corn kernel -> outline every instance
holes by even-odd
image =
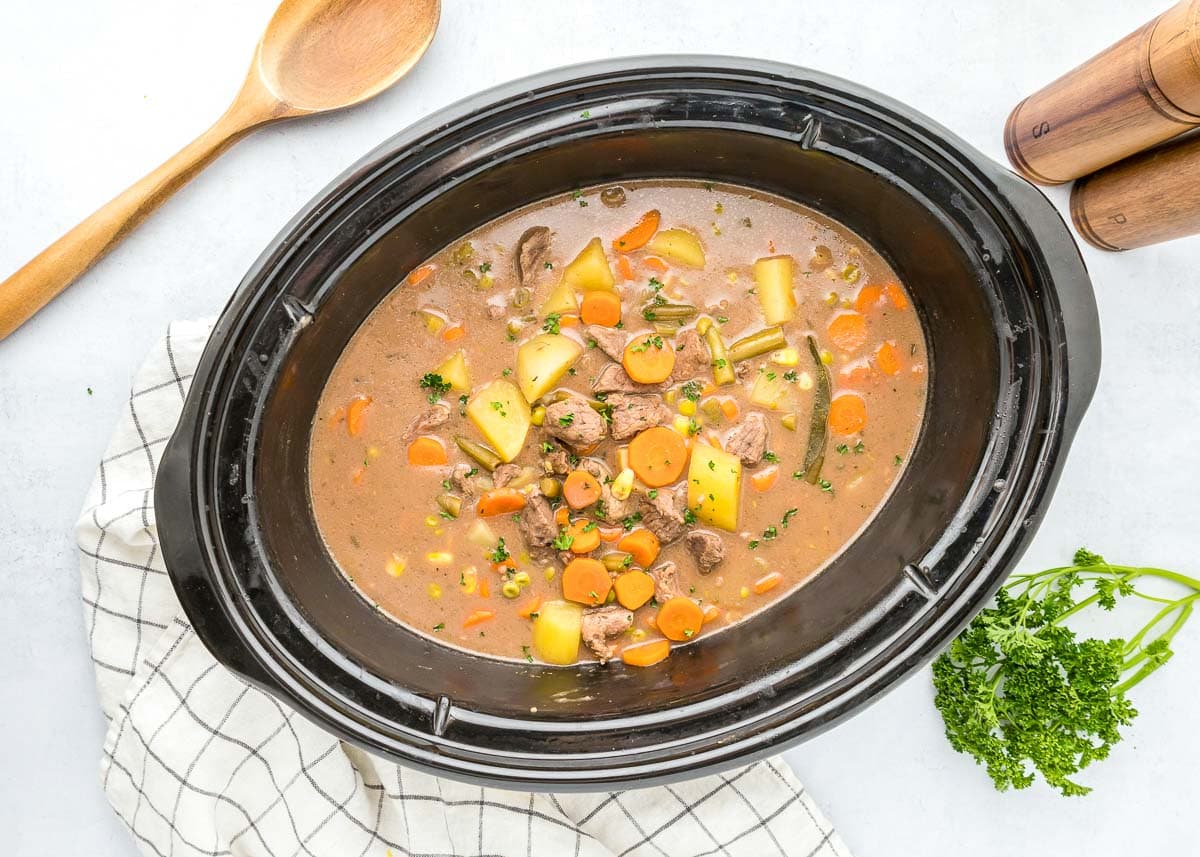
[[[771,362],[782,366],[793,367],[798,365],[800,356],[798,348],[792,347],[787,347],[773,353],[770,357]]]
[[[827,306],[834,307],[839,301],[839,295],[835,291],[831,291],[824,297],[824,302]]]
[[[544,576],[545,580],[549,581],[553,580],[556,574],[556,570],[552,567],[546,567],[544,571]]]
[[[444,528],[439,527],[433,531],[435,536],[442,536],[445,532]]]
[[[423,318],[427,331],[432,334],[437,334],[443,329],[446,323],[445,319],[429,311],[422,311],[421,314]]]
[[[442,588],[436,583],[431,582],[427,587],[428,596],[434,599],[439,599],[442,595]]]
[[[452,564],[454,555],[446,551],[434,551],[426,554],[426,559],[432,564],[436,566],[442,566]]]
[[[531,423],[536,426],[543,426],[546,412],[546,407],[539,405],[531,410]]]
[[[485,273],[479,277],[477,281],[477,287],[481,290],[490,289],[494,283],[494,277],[489,273]]]
[[[697,407],[695,402],[690,399],[684,399],[683,401],[679,402],[678,409],[680,413],[686,416],[694,416],[696,413]]]
[[[377,459],[381,456],[381,451],[376,446],[370,446],[367,450],[367,454],[369,458],[373,459]]]
[[[861,270],[858,265],[849,262],[842,270],[840,275],[842,279],[849,283],[853,283],[858,281],[861,275]]]
[[[473,566],[464,570],[460,576],[460,587],[465,594],[472,594],[476,591],[477,585],[477,569]]]
[[[797,418],[795,413],[789,413],[782,416],[781,421],[782,427],[790,431],[795,431],[797,424]]]
[[[431,528],[437,528],[442,520],[437,515],[428,515],[424,520],[425,525]]]
[[[627,500],[632,491],[635,474],[631,468],[624,468],[612,482],[610,490],[613,496],[618,500]]]
[[[832,365],[833,361],[833,357],[832,353],[827,350],[822,350],[820,353],[821,362],[825,365]]]
[[[509,580],[504,582],[501,588],[501,592],[504,597],[510,599],[514,599],[520,595],[521,588],[514,580]]]
[[[397,554],[393,554],[386,564],[385,568],[387,573],[393,577],[399,577],[405,571],[407,563],[406,559]]]
[[[750,593],[750,587],[742,586],[739,593],[740,597],[744,599],[749,597]]]
[[[729,271],[726,276],[727,282],[734,285],[738,280],[738,276],[737,272],[733,271]]]
[[[675,389],[670,389],[665,393],[664,398],[667,404],[671,406],[675,405],[678,399],[678,391]]]
[[[647,636],[647,632],[641,628],[636,628],[631,631],[631,636],[632,640],[636,642],[643,640]]]
[[[518,586],[523,588],[528,586],[532,583],[530,576],[526,571],[522,571],[515,574],[512,579]]]

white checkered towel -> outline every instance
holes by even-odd
[[[146,854],[167,857],[239,855],[338,857],[399,855],[593,857],[697,857],[701,855],[817,857],[850,857],[847,850],[786,765],[776,758],[727,774],[633,792],[602,794],[527,794],[466,785],[401,767],[346,745],[222,668],[200,643],[180,609],[158,550],[152,487],[159,456],[176,423],[190,379],[210,329],[209,323],[176,322],[137,374],[130,400],[106,452],[77,526],[86,621],[102,709],[111,723],[103,749],[102,774],[105,793]]]

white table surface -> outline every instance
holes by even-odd
[[[102,730],[82,628],[73,523],[136,366],[170,319],[216,314],[259,251],[302,204],[362,153],[424,114],[491,85],[544,69],[596,58],[656,52],[703,52],[758,56],[819,68],[879,89],[923,110],[998,160],[1007,109],[1024,95],[1156,14],[1162,4],[1123,0],[823,3],[697,0],[687,2],[447,0],[438,39],[409,79],[371,104],[341,115],[269,129],[227,154],[63,297],[0,347],[0,852],[11,857],[70,855],[129,857],[136,849],[106,805],[97,777]],[[91,210],[183,144],[221,111],[238,84],[274,0],[60,0],[56,3],[4,3],[0,37],[0,276],[13,270]],[[1111,759],[1083,777],[1097,788],[1088,798],[1067,800],[1042,787],[1000,795],[968,758],[953,754],[942,735],[926,669],[847,723],[787,754],[858,857],[1198,853],[1193,792],[1200,755],[1195,729],[1200,661],[1200,620],[1178,640],[1176,661],[1135,693],[1143,712]],[[1045,522],[1024,562],[1028,568],[1057,563],[1081,543],[1129,563],[1157,564],[1199,574],[1200,292],[1195,282],[1200,238],[1118,256],[1085,250],[1098,294],[1105,339],[1104,375]],[[1050,195],[1065,209],[1064,190]]]

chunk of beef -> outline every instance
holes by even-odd
[[[710,531],[704,530],[694,530],[686,534],[685,541],[686,548],[693,554],[701,574],[707,574],[716,566],[721,563],[724,557],[724,543],[720,536]]]
[[[605,421],[583,398],[573,396],[547,406],[543,428],[547,433],[577,450],[589,448],[603,440],[607,432]]]
[[[660,488],[652,499],[647,494],[641,504],[642,524],[656,536],[662,544],[670,543],[683,535],[685,528],[686,486],[681,485],[674,488]]]
[[[516,251],[516,264],[518,276],[518,280],[521,285],[532,283],[538,272],[544,269],[544,264],[548,257],[551,243],[551,232],[549,228],[544,226],[534,226],[526,230],[519,238]]]
[[[571,471],[569,454],[564,450],[556,446],[552,451],[543,455],[542,462],[543,470],[549,475],[565,476]]]
[[[603,664],[616,654],[616,649],[609,641],[621,635],[631,627],[634,618],[632,612],[618,605],[612,605],[601,607],[584,609],[582,616],[582,637],[584,642]]]
[[[585,343],[588,339],[594,340],[597,344],[598,349],[613,360],[621,362],[627,341],[627,336],[623,331],[613,328],[600,325],[589,325],[584,328]]]
[[[469,500],[485,488],[480,481],[478,468],[464,463],[458,463],[453,467],[450,477],[450,481],[458,492]]]
[[[628,439],[647,428],[668,422],[672,416],[672,412],[659,397],[646,395],[630,395],[615,393],[608,396],[607,403],[611,408],[611,432],[614,439],[619,441]]]
[[[527,496],[527,502],[519,517],[518,528],[529,548],[546,547],[552,543],[558,531],[554,518],[554,512],[546,498],[538,492]]]
[[[648,574],[653,578],[655,585],[654,599],[661,605],[672,598],[683,594],[678,580],[678,569],[674,562],[666,561],[655,567],[648,570]]]
[[[676,351],[676,360],[672,375],[672,382],[681,383],[696,378],[709,376],[711,372],[711,354],[695,329],[690,328],[683,331],[673,340]]]
[[[450,408],[443,404],[438,404],[414,417],[401,436],[401,440],[409,440],[418,435],[428,433],[443,425],[448,421],[450,414]]]
[[[520,476],[522,469],[519,465],[507,463],[496,467],[492,474],[493,483],[495,488],[503,488]]]
[[[761,462],[766,451],[769,438],[769,430],[767,422],[763,414],[756,412],[749,412],[736,427],[731,430],[727,436],[725,446],[726,451],[740,458],[745,465],[752,466]]]
[[[592,385],[594,391],[598,393],[659,393],[665,391],[669,385],[665,383],[659,384],[640,384],[632,380],[621,365],[615,364],[608,364],[599,372]]]
[[[601,487],[602,494],[599,509],[597,513],[601,520],[609,524],[618,524],[631,513],[633,501],[630,497],[623,500],[614,497],[610,485],[602,482]]]
[[[597,458],[589,457],[585,457],[580,460],[577,469],[583,470],[591,475],[599,482],[603,485],[605,481],[611,479],[611,471],[606,463]]]

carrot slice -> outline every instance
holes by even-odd
[[[562,315],[559,320],[559,327],[574,327],[579,325],[580,321],[579,317],[574,315]]]
[[[647,667],[659,663],[668,657],[670,653],[670,643],[666,640],[657,640],[624,648],[621,652],[621,659],[627,665],[639,667]]]
[[[466,332],[465,327],[461,325],[453,325],[442,330],[441,338],[446,342],[453,342],[458,340],[465,336]]]
[[[495,612],[491,610],[475,610],[466,617],[463,622],[463,628],[469,628],[474,627],[495,617]]]
[[[598,526],[593,522],[583,519],[578,519],[568,524],[567,531],[573,539],[570,548],[570,552],[578,554],[587,554],[599,547],[601,541]]]
[[[869,365],[863,365],[859,364],[846,369],[839,373],[839,383],[843,386],[861,387],[867,384],[871,379],[872,375],[872,371]]]
[[[609,327],[614,327],[620,322],[622,309],[620,296],[615,292],[598,290],[586,292],[580,307],[580,316],[583,324],[594,324]]]
[[[619,540],[625,532],[623,527],[619,526],[613,527],[608,527],[600,526],[598,529],[600,534],[601,540],[605,542],[615,542]]]
[[[902,369],[902,361],[898,350],[891,342],[885,341],[879,347],[876,352],[875,358],[878,366],[881,371],[888,375],[897,375]]]
[[[707,624],[713,622],[720,618],[721,614],[721,609],[712,604],[703,605],[702,612],[704,623]]]
[[[634,271],[628,257],[621,254],[618,258],[618,269],[624,281],[631,281],[634,279]]]
[[[357,485],[361,485],[365,476],[366,469],[360,466],[352,473],[351,478],[352,484]]]
[[[358,436],[363,430],[365,410],[373,401],[372,396],[360,395],[351,400],[346,407],[346,420],[347,430],[350,436]]]
[[[563,484],[563,496],[569,506],[574,509],[580,509],[593,504],[600,499],[602,492],[601,486],[593,475],[583,470],[575,470],[568,474]]]
[[[658,556],[660,549],[660,542],[653,532],[647,529],[637,529],[622,538],[618,544],[618,549],[632,555],[634,560],[639,566],[646,568],[650,566]]]
[[[542,600],[541,595],[535,596],[518,609],[518,615],[522,618],[528,619],[532,618],[533,614],[537,612]]]
[[[647,603],[653,597],[655,588],[654,579],[644,571],[638,570],[632,570],[620,574],[615,580],[613,585],[616,592],[617,601],[626,609],[635,610]]]
[[[526,496],[518,490],[506,488],[501,488],[484,492],[480,497],[477,506],[478,514],[483,517],[488,517],[517,512],[523,509],[526,504]]]
[[[563,598],[590,606],[596,606],[604,603],[612,586],[612,581],[603,564],[599,560],[583,557],[574,559],[566,565],[562,575]]]
[[[755,491],[762,493],[767,491],[774,486],[777,481],[779,474],[779,469],[776,465],[771,465],[750,475],[750,480],[751,484]]]
[[[740,411],[737,401],[729,396],[720,400],[720,410],[727,420],[734,421],[738,418]]]
[[[884,289],[889,300],[897,310],[906,310],[909,306],[909,301],[903,289],[896,282],[890,282],[885,285]]]
[[[668,340],[664,340],[661,335],[647,334],[631,340],[623,352],[622,364],[631,379],[638,383],[653,384],[661,383],[669,378],[675,365],[675,351]]]
[[[415,466],[434,466],[445,465],[448,460],[446,451],[444,446],[438,438],[431,436],[420,436],[413,440],[408,447],[407,452],[408,464]]]
[[[485,599],[490,598],[490,589],[487,579],[480,581],[479,586],[479,593],[480,597]]]
[[[650,210],[641,216],[638,221],[633,227],[613,241],[613,249],[620,252],[626,252],[640,248],[649,242],[659,227],[660,221],[660,214],[658,210]]]
[[[555,522],[560,526],[566,526],[569,522],[569,509],[565,506],[560,506],[555,512]]]
[[[844,393],[834,398],[831,402],[828,421],[830,429],[834,434],[843,435],[850,435],[862,431],[866,424],[867,419],[865,403],[861,397],[852,393]]]
[[[656,271],[659,273],[665,273],[669,270],[669,266],[664,261],[657,257],[653,256],[647,256],[642,261],[643,265]]]
[[[755,580],[751,587],[756,594],[762,594],[774,588],[779,585],[783,578],[782,574],[778,572],[771,572]]]
[[[858,313],[851,310],[837,315],[828,325],[828,330],[830,337],[838,348],[847,352],[854,352],[864,344],[867,338],[867,329],[864,317]]]
[[[855,299],[854,308],[860,313],[864,313],[878,304],[883,297],[883,290],[880,286],[874,285],[864,285],[859,291]]]
[[[669,640],[682,641],[694,638],[699,632],[703,623],[703,615],[700,607],[688,597],[677,596],[670,599],[659,608],[656,621],[658,630]]]
[[[688,449],[683,437],[678,433],[663,426],[655,426],[641,432],[633,438],[628,447],[629,465],[639,479],[651,488],[662,487],[676,482],[682,475],[688,461]]]
[[[412,286],[416,286],[430,276],[436,270],[436,266],[432,264],[426,264],[412,271],[407,278],[408,285]]]

